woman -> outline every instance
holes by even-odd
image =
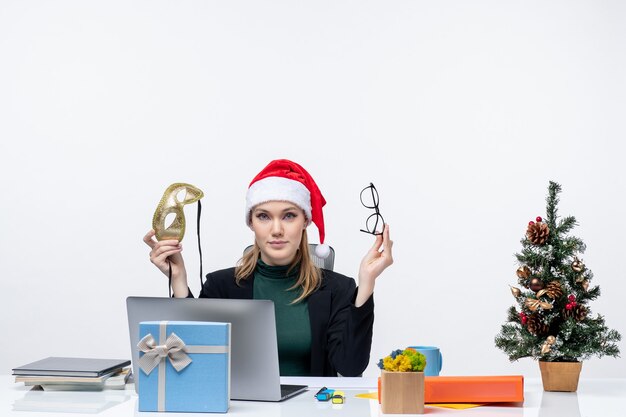
[[[317,376],[359,376],[369,363],[374,315],[373,292],[376,278],[392,263],[392,242],[389,237],[389,226],[385,225],[381,235],[377,235],[374,244],[360,263],[358,289],[353,279],[332,271],[317,268],[310,259],[306,229],[311,222],[317,225],[321,243],[316,250],[318,256],[328,255],[328,247],[324,244],[324,228],[322,208],[326,202],[311,176],[300,165],[288,160],[276,160],[271,162],[251,181],[246,198],[246,222],[255,234],[254,246],[240,261],[237,267],[209,273],[199,296],[205,298],[269,299],[275,303],[280,370],[282,376],[304,375]],[[193,297],[188,288],[186,272],[179,242],[175,240],[155,241],[153,230],[144,236],[144,242],[151,247],[150,259],[164,274],[168,275],[168,260],[171,265],[173,293],[175,297]]]

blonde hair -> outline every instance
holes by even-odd
[[[303,230],[301,241],[299,247],[293,260],[289,266],[288,274],[299,264],[299,274],[296,282],[289,290],[300,287],[302,291],[300,296],[293,300],[291,304],[297,303],[305,299],[321,286],[321,271],[313,262],[309,253],[308,240],[306,230]],[[261,252],[256,240],[251,250],[244,254],[237,264],[235,271],[236,284],[240,285],[241,280],[245,280],[253,274],[260,256]]]

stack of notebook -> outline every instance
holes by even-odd
[[[22,382],[27,386],[40,386],[45,390],[88,390],[92,391],[105,389],[124,389],[130,374],[130,360],[54,357],[53,356],[12,369],[17,382]]]

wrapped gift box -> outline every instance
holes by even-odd
[[[198,412],[227,412],[229,407],[230,389],[230,323],[225,323],[190,321],[151,321],[140,323],[140,342],[137,347],[140,351],[138,383],[139,401],[139,411]]]

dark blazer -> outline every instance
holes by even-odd
[[[360,376],[369,363],[374,319],[374,305],[373,296],[360,308],[355,307],[356,285],[353,279],[329,270],[322,269],[321,287],[307,298],[312,336],[311,353],[311,376],[337,376],[337,372],[343,376]],[[209,273],[200,294],[200,298],[216,298],[253,299],[254,276],[241,280],[240,287],[236,285],[234,274],[235,267]]]

